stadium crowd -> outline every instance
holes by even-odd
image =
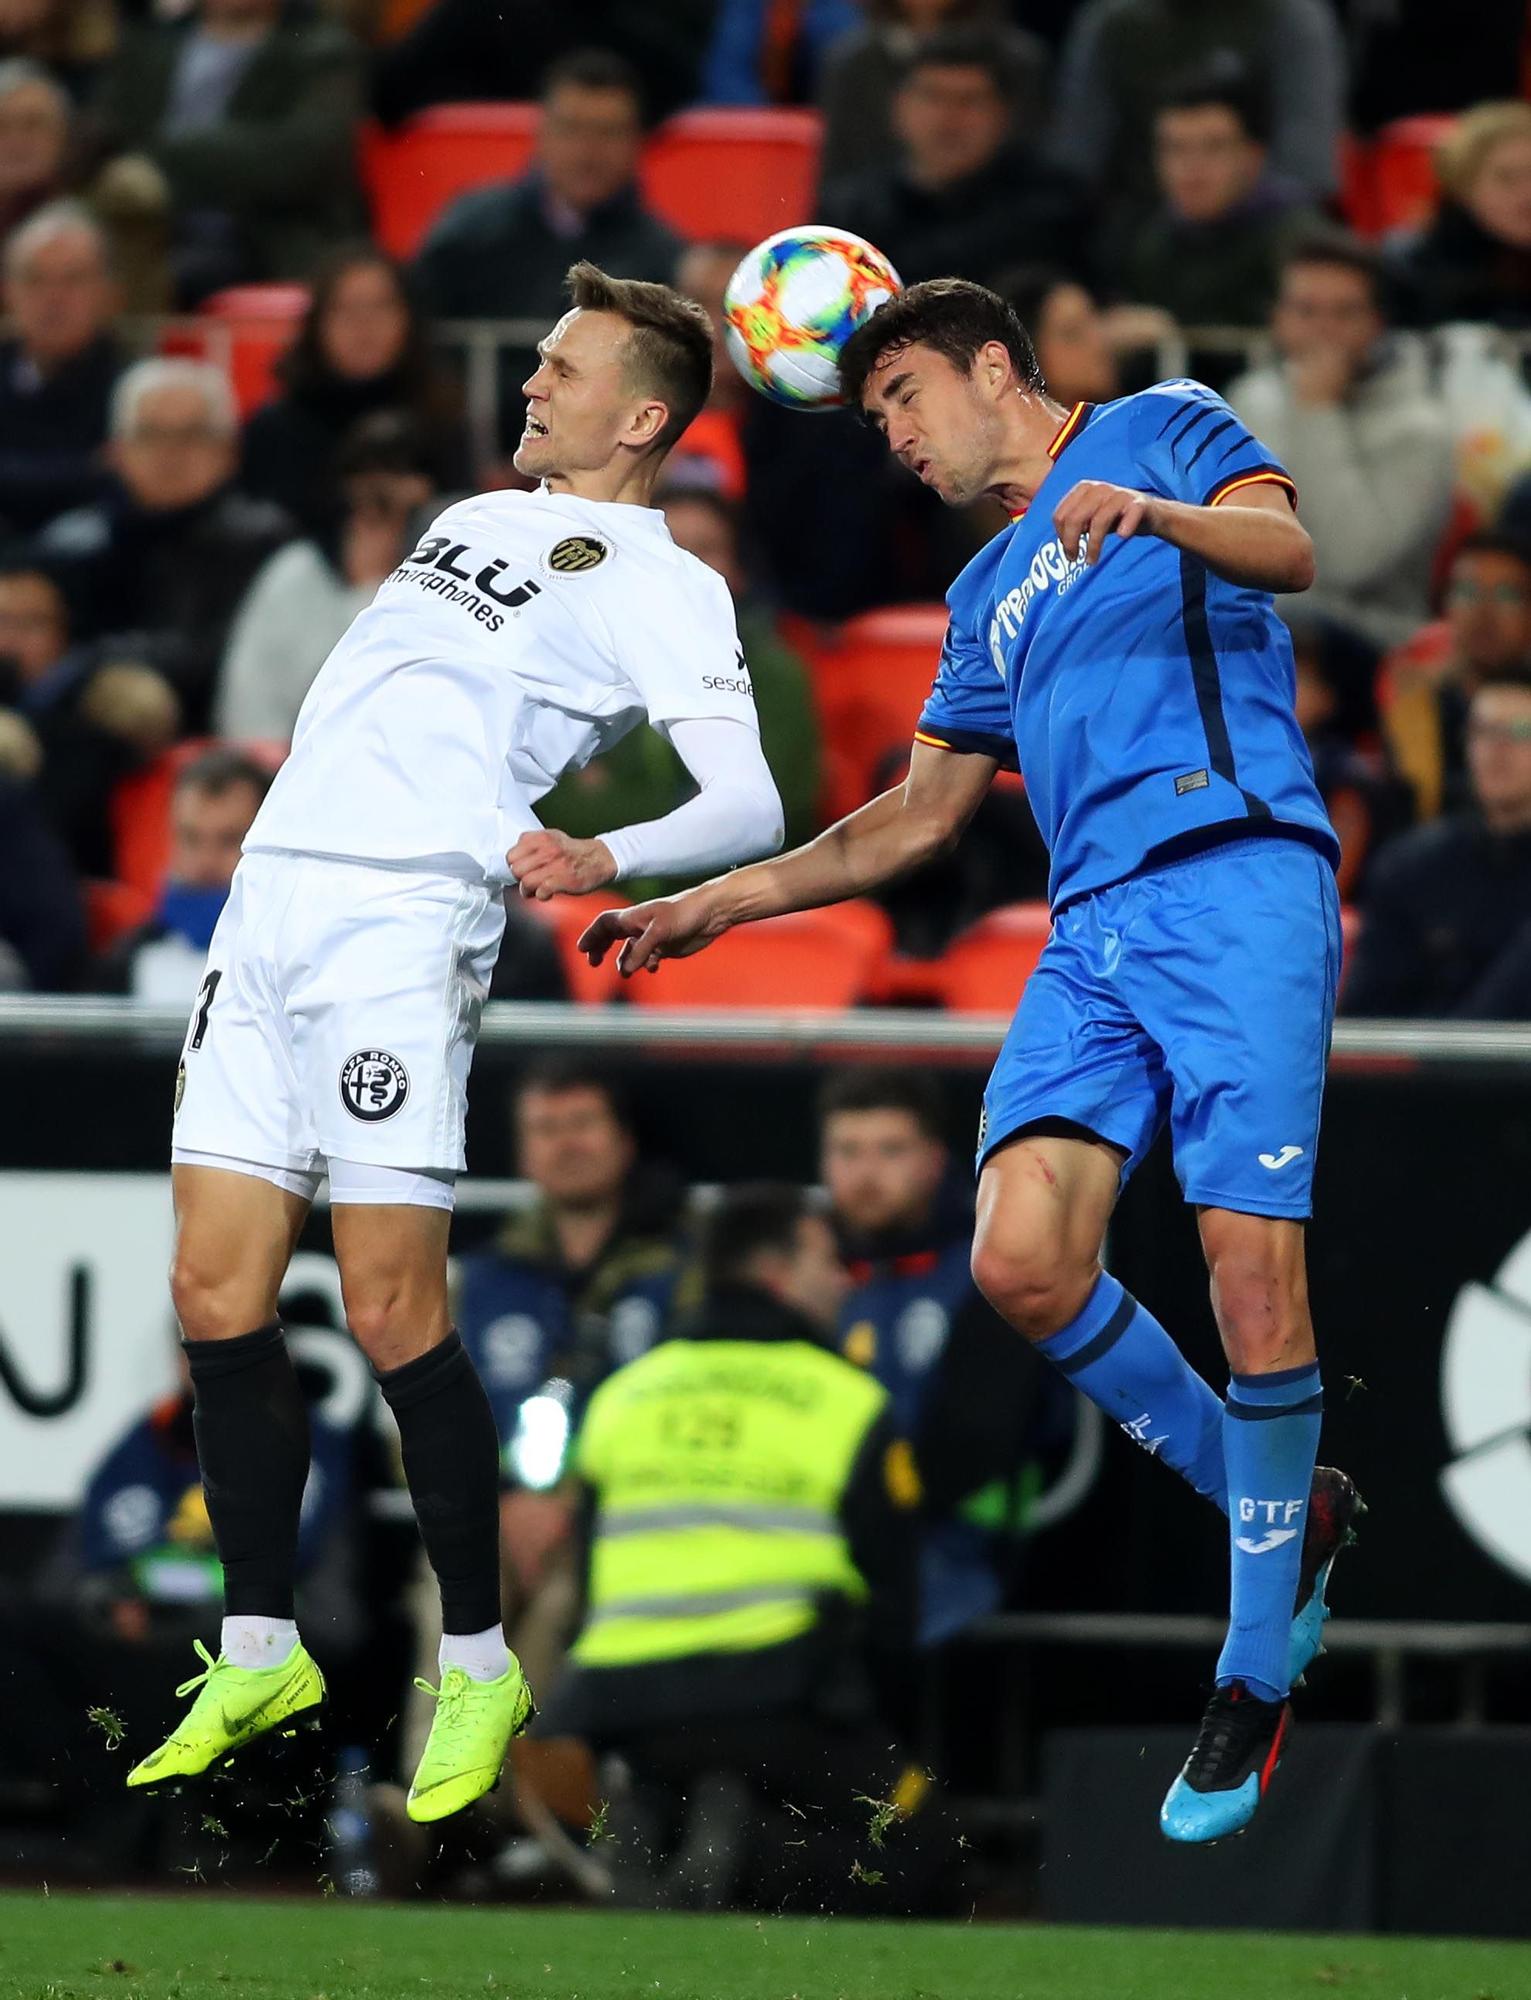
[[[799,220],[793,200],[876,241],[909,281],[953,270],[1005,290],[1031,326],[1054,394],[1094,402],[1177,369],[1207,378],[1293,471],[1319,555],[1320,585],[1291,607],[1305,729],[1345,846],[1343,888],[1361,938],[1343,1005],[1364,1011],[1521,1014],[1531,768],[1514,687],[1531,669],[1531,107],[1522,99],[1524,6],[1483,5],[1476,35],[1423,62],[1429,18],[1414,1],[1200,0],[831,0],[780,7],[749,0],[610,1],[566,24],[532,3],[487,11],[462,0],[5,0],[0,24],[0,812],[13,865],[0,872],[0,982],[41,991],[104,988],[183,998],[227,869],[185,867],[187,802],[236,818],[279,758],[322,658],[444,496],[517,479],[507,459],[532,341],[561,309],[563,271],[577,258],[683,286],[719,320],[728,271],[764,219]],[[713,400],[675,455],[664,502],[674,534],[729,579],[793,841],[896,778],[933,651],[931,606],[995,521],[983,508],[949,515],[845,412],[805,419],[753,397],[721,354]],[[803,999],[964,1001],[942,964],[955,936],[1040,893],[1042,861],[1022,798],[999,788],[957,861],[889,898],[880,944],[832,991],[805,965]],[[687,782],[675,755],[644,730],[546,800],[548,822],[583,835],[671,809]],[[591,998],[564,931],[515,924],[497,991]],[[676,131],[702,146],[667,182],[652,162]],[[1463,899],[1430,890],[1446,856]]]
[[[1478,33],[1444,43],[1419,0],[801,0],[598,0],[570,19],[536,0],[0,0],[0,988],[190,1001],[247,830],[325,655],[446,496],[511,482],[520,385],[575,259],[678,284],[713,314],[720,352],[712,400],[674,453],[661,499],[672,535],[728,582],[792,843],[897,779],[940,642],[942,592],[998,518],[945,512],[849,414],[794,415],[753,396],[721,353],[723,287],[751,238],[803,215],[762,204],[786,144],[817,216],[870,236],[910,281],[956,270],[1017,303],[1057,397],[1095,403],[1174,371],[1207,378],[1292,470],[1319,556],[1319,587],[1290,604],[1300,720],[1343,845],[1342,894],[1355,913],[1342,1006],[1367,1015],[1531,1019],[1531,140],[1523,0],[1478,0]],[[794,1188],[736,1189],[708,1220],[641,1148],[623,1092],[602,1073],[566,1066],[525,1072],[510,1115],[530,1203],[460,1262],[457,1315],[500,1427],[506,1606],[545,1713],[489,1823],[505,1880],[533,1874],[608,1800],[619,1894],[679,1906],[843,1898],[866,1827],[835,1822],[851,1801],[925,1828],[857,1886],[855,1907],[930,1908],[951,1882],[951,1835],[908,1753],[922,1655],[1020,1593],[1028,1507],[1069,1450],[1075,1411],[973,1287],[969,1178],[948,1153],[942,1104],[913,1073],[850,1071],[831,1080],[820,1108],[825,1215]],[[219,1587],[182,1387],[113,1446],[39,1604],[0,1626],[0,1654],[41,1721],[0,1758],[0,1792],[76,1785],[110,1866],[165,1865],[166,1821],[119,1801],[79,1717],[102,1693],[146,1719],[190,1637],[216,1633]],[[728,1392],[784,1406],[811,1386],[825,1413],[778,1446],[832,1532],[833,1568],[801,1572],[813,1615],[735,1635],[737,1677],[687,1678],[687,1659],[717,1657],[717,1610],[624,1627],[620,1602],[700,1553],[602,1536],[602,1506],[653,1475],[648,1411],[714,1375],[717,1343],[759,1351]],[[752,970],[777,998],[1001,1007],[1045,936],[1045,860],[1018,780],[1000,779],[958,853],[871,907],[808,918]],[[361,1645],[359,1495],[394,1475],[335,1379],[340,1339],[309,1328],[319,1475],[303,1526],[304,1611],[325,1659],[343,1662]],[[583,836],[664,814],[684,797],[684,766],[645,728],[546,798],[546,821]],[[496,995],[616,1001],[571,949],[583,918],[513,905]],[[450,1878],[465,1854],[418,1843],[393,1786],[371,1794],[381,1879],[398,1888]],[[633,1000],[737,995],[745,933]],[[649,169],[678,130],[705,146],[678,193]],[[760,1581],[727,1538],[700,1554],[743,1593]],[[436,1649],[422,1590],[396,1678]],[[807,1808],[824,1822],[807,1857],[789,1819]],[[731,1420],[714,1395],[686,1423]]]

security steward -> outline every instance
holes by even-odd
[[[878,1664],[903,1658],[912,1642],[917,1600],[917,1477],[908,1444],[895,1433],[885,1389],[833,1351],[834,1326],[846,1283],[830,1227],[799,1188],[759,1185],[732,1190],[713,1216],[704,1253],[705,1305],[673,1338],[612,1375],[593,1397],[575,1450],[588,1547],[586,1615],[539,1735],[582,1737],[599,1756],[617,1753],[629,1783],[608,1791],[619,1894],[676,1907],[846,1907],[865,1912],[930,1907],[944,1847],[924,1798],[930,1781],[903,1757],[875,1717]]]

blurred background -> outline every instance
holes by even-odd
[[[1412,0],[595,0],[575,11],[524,0],[0,0],[0,1716],[0,1872],[19,1880],[339,1882],[348,1892],[1034,1915],[1078,1919],[1530,1934],[1531,1680],[1531,794],[1531,42],[1523,0],[1476,0],[1462,34]],[[1347,957],[1310,1256],[1329,1395],[1324,1457],[1353,1471],[1372,1507],[1281,1789],[1237,1851],[1162,1850],[1153,1822],[1221,1636],[1223,1526],[1037,1372],[970,1286],[971,1147],[983,1074],[1046,934],[1045,862],[1019,781],[1001,777],[958,854],[873,902],[752,928],[628,991],[576,959],[581,905],[514,906],[480,1050],[456,1237],[459,1314],[502,1425],[507,1605],[550,1721],[486,1812],[416,1845],[395,1782],[415,1726],[409,1679],[435,1646],[393,1435],[344,1328],[321,1205],[283,1303],[312,1393],[317,1454],[305,1517],[305,1631],[333,1678],[329,1748],[301,1783],[251,1778],[208,1813],[122,1798],[118,1724],[147,1742],[220,1602],[168,1300],[168,1137],[176,1052],[243,837],[325,654],[446,498],[508,483],[528,361],[575,259],[680,286],[714,313],[744,248],[805,219],[870,236],[909,281],[954,272],[1000,288],[1021,309],[1056,397],[1098,401],[1182,372],[1213,383],[1294,473],[1321,580],[1290,608],[1302,725],[1342,843]],[[622,1439],[623,1372],[725,1298],[744,1324],[805,1316],[899,1447],[876,1505],[839,1493],[848,1568],[822,1591],[793,1676],[699,1689],[674,1633],[654,1701],[624,1708],[592,1649],[590,1552]],[[721,354],[713,399],[671,458],[662,499],[674,537],[728,580],[793,843],[897,781],[941,641],[944,589],[999,517],[945,511],[846,414],[789,414],[752,396]],[[1199,1256],[1165,1158],[1132,1183],[1113,1229],[1112,1264],[1222,1385]],[[544,817],[580,836],[665,813],[684,796],[685,770],[647,730],[557,788]],[[581,1441],[590,1399],[610,1381],[600,1458]]]

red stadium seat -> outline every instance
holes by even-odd
[[[944,605],[894,607],[868,613],[847,622],[832,638],[812,645],[815,696],[825,733],[829,795],[825,803],[832,818],[854,809],[875,793],[877,768],[891,751],[906,751],[934,679],[946,623]]]
[[[811,221],[822,139],[822,122],[815,111],[796,109],[703,109],[683,111],[662,125],[647,145],[639,171],[644,201],[681,234],[690,239],[739,239],[752,243],[786,227]]]
[[[892,928],[883,912],[871,903],[850,903],[828,910],[801,912],[739,927],[693,957],[664,962],[657,976],[640,975],[628,985],[629,997],[636,1003],[653,1007],[765,1009],[803,1007],[847,1008],[873,990],[890,946]]]
[[[616,969],[616,951],[610,952],[600,967],[594,967],[577,948],[578,938],[601,909],[627,907],[631,899],[609,889],[582,896],[557,896],[545,902],[520,901],[517,907],[549,926],[554,933],[560,963],[572,1001],[589,1004],[608,1003],[621,997],[624,983]]]
[[[181,769],[216,744],[212,738],[186,740],[119,781],[112,793],[109,810],[116,878],[152,900],[157,898],[164,881],[171,849],[170,800]],[[271,738],[231,744],[274,773],[287,755],[289,745]]]
[[[1423,114],[1396,120],[1383,128],[1374,140],[1371,153],[1372,229],[1377,235],[1421,225],[1432,216],[1440,196],[1434,158],[1438,147],[1457,122],[1453,115]]]
[[[457,195],[487,183],[518,178],[526,169],[535,148],[541,108],[535,103],[462,103],[436,106],[416,114],[391,133],[372,123],[362,129],[358,166],[372,213],[374,236],[389,253],[403,260],[413,257],[435,219]]]
[[[956,1012],[1013,1014],[1025,984],[1040,957],[1051,930],[1048,907],[1040,902],[1009,905],[996,909],[974,923],[952,943],[937,964],[943,1003]]]
[[[136,885],[120,881],[88,880],[83,885],[89,949],[94,956],[107,951],[122,937],[146,921],[153,911],[156,899]]]
[[[165,352],[194,353],[225,368],[230,378],[241,417],[247,416],[276,392],[275,366],[291,345],[310,301],[307,287],[298,284],[274,283],[231,287],[210,296],[201,307],[201,316],[210,323],[205,340],[195,331],[177,327],[164,340]]]

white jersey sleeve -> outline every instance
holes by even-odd
[[[617,880],[650,874],[694,875],[713,871],[777,851],[785,828],[779,793],[761,749],[758,730],[739,721],[690,718],[663,727],[699,788],[696,795],[662,818],[618,829],[601,837],[617,865]]]
[[[739,639],[731,594],[722,578],[695,558],[677,551],[678,559],[643,572],[611,620],[613,641],[620,667],[639,694],[650,722],[657,727],[688,719],[738,720],[758,730],[752,687]]]

